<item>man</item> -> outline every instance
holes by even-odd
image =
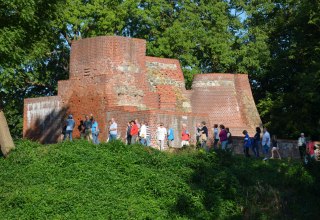
[[[267,160],[268,158],[267,159],[269,149],[270,147],[270,135],[268,131],[267,132],[267,128],[263,128],[263,134],[262,141],[262,145],[265,156],[266,157],[262,160]]]
[[[91,121],[88,115],[86,115],[85,118],[86,119],[84,123],[85,129],[85,139],[86,137],[87,141],[91,141],[92,139],[92,129],[91,131],[92,125],[92,119]]]
[[[182,135],[181,133],[182,138],[181,136],[182,141],[181,143],[181,147],[185,146],[189,146],[190,144],[189,142],[190,138],[190,134],[188,130],[187,131],[187,127],[186,124],[183,124],[182,127]]]
[[[114,118],[111,118],[111,124],[109,128],[109,140],[110,142],[117,139],[117,123],[116,123]]]
[[[160,151],[166,150],[164,148],[164,146],[165,140],[167,136],[167,130],[164,126],[163,123],[160,123],[160,125],[157,129],[157,137],[158,143],[160,147]]]
[[[75,126],[75,122],[72,115],[71,114],[68,117],[67,121],[66,119],[66,134],[64,136],[64,141],[68,135],[69,136],[69,140],[72,141],[72,133]]]
[[[300,159],[305,162],[306,162],[306,139],[304,135],[304,133],[301,133],[299,138],[298,141],[298,146],[300,155]]]
[[[206,144],[208,139],[208,128],[206,127],[206,123],[204,120],[202,123],[202,127],[200,131],[201,133],[201,138],[200,136],[201,142],[201,147],[207,152],[209,152],[209,149]]]

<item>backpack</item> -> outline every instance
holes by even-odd
[[[168,140],[172,141],[173,139],[174,141],[174,132],[172,128],[170,128],[168,132]]]
[[[232,135],[229,131],[228,134],[230,134],[228,138],[227,137],[228,143],[228,144],[232,144],[233,143],[232,136]]]

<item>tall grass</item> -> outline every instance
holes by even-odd
[[[109,144],[94,145],[83,141],[65,142],[53,145],[42,145],[28,141],[18,141],[16,150],[12,152],[7,159],[0,160],[1,173],[0,184],[0,205],[1,219],[244,219],[313,219],[319,217],[320,191],[317,185],[320,179],[318,163],[304,168],[299,162],[291,161],[264,161],[232,156],[228,153],[220,152],[207,154],[201,151],[183,150],[177,153],[165,153],[138,145],[127,146],[120,142]]]

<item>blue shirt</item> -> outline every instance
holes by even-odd
[[[66,130],[68,131],[72,131],[75,125],[75,123],[74,119],[67,119],[66,122]]]
[[[98,131],[97,127],[98,129],[98,123],[96,121],[92,124],[92,128],[90,129],[92,129],[92,133],[96,132],[97,131]]]
[[[172,128],[170,128],[168,132],[168,140],[172,140],[170,141],[174,140],[174,132]]]
[[[251,142],[250,138],[248,134],[246,134],[244,140],[244,146],[248,148],[251,146]]]

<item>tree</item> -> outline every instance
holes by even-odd
[[[53,28],[52,22],[59,17],[59,10],[62,6],[63,1],[57,0],[21,0],[17,1],[0,1],[0,102],[7,117],[10,129],[14,137],[21,137],[22,131],[22,121],[23,99],[27,97],[33,97],[45,95],[52,95],[56,93],[57,81],[67,78],[69,49],[65,42],[61,37],[60,31]]]
[[[267,41],[270,54],[270,60],[259,75],[254,76],[258,84],[255,88],[255,96],[259,102],[258,106],[261,113],[262,118],[270,128],[271,132],[277,134],[281,137],[285,137],[296,138],[299,133],[303,131],[314,138],[319,138],[320,130],[320,114],[317,109],[320,104],[320,59],[319,55],[320,45],[320,17],[318,11],[320,7],[319,1],[297,0],[278,0],[265,4],[254,2],[250,6],[255,8],[249,15],[248,21],[249,29],[258,29],[265,32],[268,36]]]

